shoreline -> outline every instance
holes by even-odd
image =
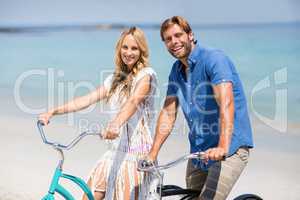
[[[0,25],[0,33],[9,34],[33,33],[38,32],[42,32],[65,31],[99,31],[114,30],[118,30],[133,26],[137,26],[143,29],[151,29],[160,30],[160,23],[116,23],[104,23],[98,22],[100,23],[85,23],[79,24],[81,23],[65,24],[36,24],[28,25],[30,24],[20,25]],[[211,23],[193,24],[194,29],[228,29],[249,28],[262,28],[283,27],[281,26],[288,27],[297,27],[300,25],[300,21],[287,21],[285,22],[264,22],[256,23],[252,22],[238,23]]]

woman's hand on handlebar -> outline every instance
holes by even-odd
[[[49,124],[50,121],[49,121],[52,116],[53,116],[53,112],[51,111],[47,112],[46,112],[39,115],[38,120],[42,122],[43,125],[45,125]]]
[[[142,171],[147,169],[148,168],[153,167],[155,165],[155,161],[154,161],[150,158],[147,156],[145,156],[143,157],[138,160],[138,164],[137,166],[138,170]]]
[[[102,135],[101,133],[103,139],[107,139],[112,140],[117,138],[118,137],[119,137],[120,132],[120,128],[118,124],[113,122],[110,122],[107,127],[102,133]]]

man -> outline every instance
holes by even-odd
[[[149,161],[155,161],[162,145],[169,135],[174,125],[177,113],[178,105],[180,105],[182,109],[190,130],[189,137],[191,152],[205,152],[204,156],[205,160],[197,160],[193,159],[188,162],[186,174],[187,188],[202,190],[198,199],[203,200],[222,200],[226,198],[246,165],[248,160],[249,153],[248,149],[253,147],[252,136],[245,96],[240,79],[234,66],[228,57],[221,50],[209,49],[205,48],[195,41],[193,33],[187,21],[183,17],[175,16],[164,21],[161,27],[161,37],[171,55],[178,59],[173,65],[172,69],[169,76],[169,81],[166,98],[158,119],[154,141],[152,148],[148,156]]]

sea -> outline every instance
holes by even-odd
[[[122,28],[92,29],[50,29],[41,30],[31,30],[11,32],[0,32],[0,85],[2,100],[7,94],[12,95],[16,105],[24,112],[29,112],[30,108],[36,113],[51,103],[55,105],[60,104],[76,96],[84,95],[103,83],[104,79],[114,70],[114,53],[116,43],[122,31]],[[284,120],[289,123],[299,123],[300,109],[299,75],[300,71],[300,23],[291,24],[245,25],[197,26],[192,30],[199,44],[206,47],[221,49],[229,56],[235,65],[242,81],[248,101],[249,112],[259,119],[268,121]],[[143,29],[146,35],[150,51],[150,64],[157,73],[158,79],[157,109],[161,108],[167,85],[168,75],[175,59],[169,54],[160,38],[159,27],[147,27]],[[32,105],[39,99],[39,105]]]

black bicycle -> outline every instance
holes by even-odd
[[[203,152],[196,152],[179,158],[164,165],[149,164],[146,160],[141,160],[138,165],[138,170],[143,171],[150,173],[151,180],[148,184],[147,190],[145,194],[145,199],[150,200],[160,200],[164,197],[175,196],[179,197],[180,200],[191,200],[199,196],[200,191],[191,189],[187,189],[180,187],[176,185],[163,185],[163,178],[162,171],[175,166],[180,163],[185,161],[189,159],[203,159]],[[262,200],[262,198],[254,194],[243,194],[233,199],[236,200]]]

